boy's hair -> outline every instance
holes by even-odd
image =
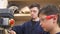
[[[36,8],[40,9],[40,5],[38,3],[34,3],[29,6],[30,9],[34,7],[38,7]]]
[[[41,14],[50,15],[57,15],[58,16],[58,20],[57,21],[60,27],[60,17],[58,8],[54,5],[48,5],[44,7],[39,11],[39,13],[37,14],[43,13]]]

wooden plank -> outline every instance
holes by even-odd
[[[30,14],[14,14],[14,16],[30,16]]]

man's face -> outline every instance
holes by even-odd
[[[35,19],[36,18],[38,17],[38,13],[39,11],[37,7],[34,7],[30,9],[31,11],[30,10],[31,17]]]
[[[40,20],[40,24],[44,30],[48,32],[49,31],[53,29],[55,20],[53,19],[55,18],[50,18],[50,16],[47,16],[43,14],[40,14],[39,16]]]

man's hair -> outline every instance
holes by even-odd
[[[47,5],[41,9],[38,14],[39,15],[41,13],[47,15],[57,15],[58,16],[58,20],[57,21],[60,27],[60,17],[58,8],[54,5]]]
[[[34,7],[38,7],[36,8],[40,9],[40,5],[38,3],[34,3],[29,6],[30,9]]]

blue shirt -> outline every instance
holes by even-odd
[[[40,24],[40,21],[33,21],[31,20],[27,22],[20,26],[16,26],[15,28],[12,29],[18,34],[48,34],[50,33],[45,32],[39,24]]]

